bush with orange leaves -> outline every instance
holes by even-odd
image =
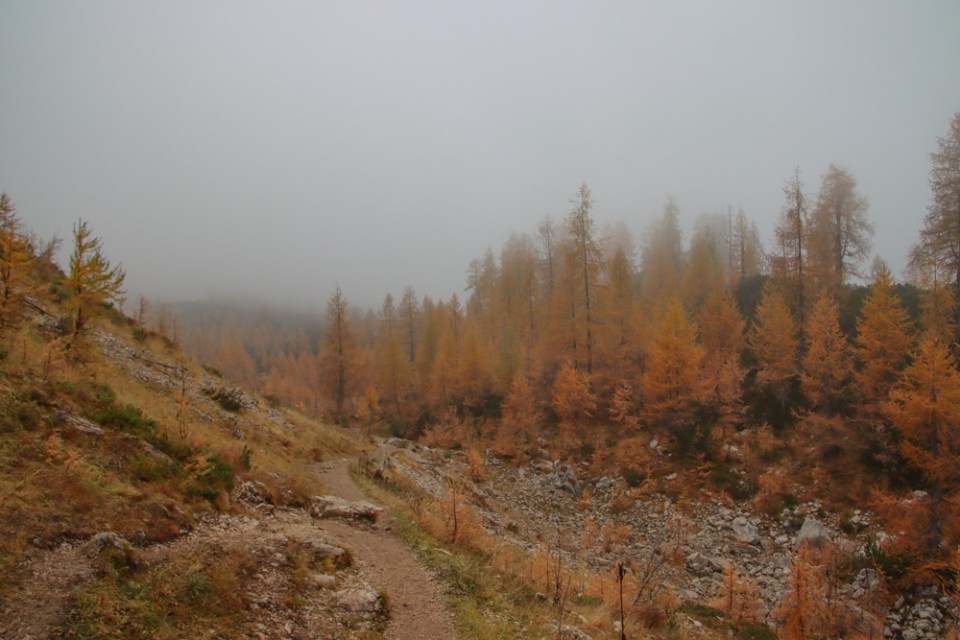
[[[478,483],[483,482],[486,478],[484,461],[480,452],[474,448],[470,448],[467,453],[467,472],[469,477],[473,482]]]
[[[854,609],[850,603],[840,597],[840,587],[842,583],[842,568],[846,560],[833,545],[817,546],[803,543],[793,558],[789,583],[790,589],[775,614],[781,624],[781,637],[785,640],[805,640],[811,638],[867,637],[874,637],[880,630],[869,627],[873,621],[864,617],[862,609]]]

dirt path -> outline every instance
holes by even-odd
[[[279,509],[274,512],[214,516],[187,535],[137,552],[146,567],[165,568],[185,557],[204,557],[224,551],[240,552],[257,559],[258,573],[247,596],[254,610],[244,626],[244,636],[267,640],[280,640],[291,637],[344,638],[344,626],[338,618],[344,614],[331,602],[331,591],[309,591],[304,605],[294,612],[284,605],[290,590],[290,568],[284,552],[290,542],[333,544],[351,550],[355,569],[344,573],[342,588],[367,584],[388,597],[389,616],[384,637],[388,640],[446,640],[456,637],[452,618],[437,580],[420,564],[396,532],[392,515],[386,510],[375,525],[330,519],[316,520],[305,511]],[[29,577],[7,602],[0,602],[0,640],[36,640],[47,637],[65,614],[71,593],[94,577],[94,566],[81,545],[65,545],[57,550],[37,554],[26,567]],[[325,465],[321,474],[329,493],[353,502],[368,499],[349,477],[347,459]],[[360,637],[371,637],[359,630]]]
[[[385,638],[389,640],[447,640],[456,637],[452,616],[448,610],[440,587],[435,578],[417,561],[412,552],[399,537],[390,512],[386,511],[380,515],[379,523],[371,530],[361,529],[340,521],[326,520],[318,522],[318,526],[351,550],[357,566],[375,588],[387,594],[390,605],[390,616]],[[349,460],[339,460],[326,465],[321,477],[331,493],[352,501],[367,499],[366,495],[353,483],[348,472]]]

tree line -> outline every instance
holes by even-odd
[[[419,298],[412,287],[385,297],[378,312],[354,309],[338,286],[328,300],[321,330],[314,345],[305,335],[261,336],[245,346],[243,326],[221,327],[221,340],[208,333],[195,349],[231,374],[237,365],[242,380],[279,399],[338,422],[377,425],[406,438],[486,431],[500,453],[521,458],[545,447],[559,455],[576,455],[600,428],[620,442],[642,433],[653,434],[680,450],[709,456],[733,431],[753,426],[787,433],[815,415],[860,440],[883,465],[906,464],[930,497],[905,518],[916,534],[903,538],[931,557],[943,557],[945,545],[958,542],[960,473],[960,380],[956,358],[957,320],[956,288],[960,283],[960,117],[958,113],[930,159],[932,201],[910,261],[911,286],[899,285],[881,259],[867,266],[873,231],[867,201],[849,170],[830,164],[816,193],[810,193],[798,170],[785,181],[782,210],[770,249],[764,249],[755,225],[742,210],[700,216],[685,244],[677,205],[671,199],[637,246],[622,223],[598,231],[591,190],[582,184],[562,219],[544,218],[534,232],[514,233],[495,254],[492,249],[466,266],[466,300]]]

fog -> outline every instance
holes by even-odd
[[[338,281],[350,301],[377,307],[384,294],[412,284],[421,295],[445,298],[464,287],[466,264],[489,248],[497,251],[512,231],[533,233],[542,216],[563,217],[581,181],[591,186],[598,224],[622,219],[638,239],[670,195],[677,199],[687,234],[700,213],[742,208],[758,225],[767,246],[783,203],[782,187],[797,166],[812,195],[831,161],[849,170],[869,200],[875,251],[901,272],[929,201],[929,156],[960,106],[960,4],[954,0],[910,2],[370,2],[4,1],[0,5],[0,189],[12,196],[25,223],[41,237],[68,237],[78,216],[90,222],[111,260],[125,265],[129,293],[170,301],[226,294],[319,309]]]

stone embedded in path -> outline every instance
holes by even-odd
[[[336,586],[337,579],[335,575],[321,574],[310,574],[310,580],[317,588],[326,589],[331,589]]]
[[[80,550],[87,557],[99,564],[102,568],[109,564],[115,569],[123,567],[133,570],[139,569],[141,564],[140,559],[134,551],[128,541],[114,532],[102,532],[95,535],[81,546]]]
[[[352,502],[336,496],[327,495],[325,496],[314,496],[312,500],[311,513],[318,518],[327,518],[336,517],[348,519],[361,519],[375,522],[378,516],[384,509],[367,501]]]
[[[369,587],[356,587],[337,592],[335,596],[338,605],[341,609],[352,612],[369,613],[374,613],[380,610],[381,606],[381,602],[379,594]]]

